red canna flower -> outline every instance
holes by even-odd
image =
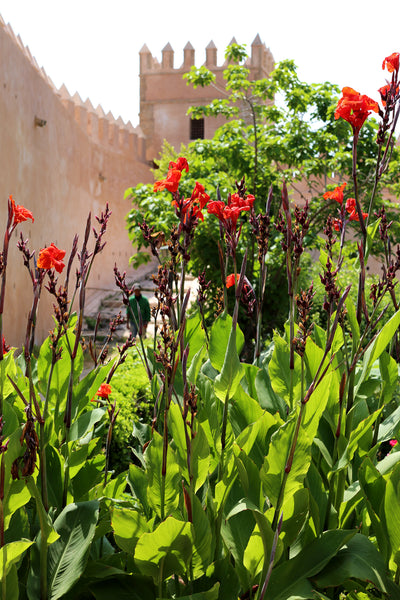
[[[386,105],[388,94],[391,88],[390,84],[388,84],[378,89],[378,91],[381,97],[382,104],[385,108]]]
[[[10,347],[5,341],[4,334],[2,337],[2,345],[3,355],[7,353],[10,349]]]
[[[391,73],[395,71],[398,72],[399,70],[399,54],[398,52],[394,52],[389,56],[384,59],[382,65],[382,69],[385,69],[385,65],[390,73]]]
[[[254,195],[250,194],[243,198],[237,193],[235,193],[231,195],[230,203],[229,203],[231,207],[240,208],[240,210],[250,210],[252,207],[254,203],[255,199]]]
[[[342,219],[336,218],[333,219],[333,224],[335,231],[339,232],[340,231],[341,231],[343,224],[341,220]]]
[[[348,198],[345,205],[345,208],[348,213],[351,213],[356,210],[356,202],[354,198]]]
[[[349,214],[349,220],[355,221],[359,221],[359,217],[356,206],[356,200],[353,198],[348,198],[346,202],[345,208],[346,210]],[[365,219],[368,215],[367,213],[362,212],[363,218]]]
[[[336,201],[340,204],[344,203],[343,202],[343,191],[347,184],[348,183],[344,183],[334,189],[334,190],[326,192],[322,197],[326,200],[331,199]]]
[[[394,99],[393,95],[397,95],[399,92],[399,85],[395,86],[393,86],[393,92],[392,89],[392,85],[388,84],[378,89],[379,94],[380,93],[382,104],[385,108],[389,95],[390,91],[392,95],[392,101]]]
[[[110,385],[106,383],[102,383],[100,387],[96,393],[96,396],[100,397],[100,398],[108,400],[112,390]]]
[[[253,205],[254,201],[254,196],[250,194],[245,198],[242,198],[239,194],[235,193],[228,198],[228,203],[226,204],[221,201],[213,201],[208,204],[208,213],[216,215],[226,230],[228,232],[232,234],[236,229],[237,221],[241,211],[249,211]]]
[[[348,198],[343,208],[344,197],[343,196],[343,191],[346,186],[346,183],[344,183],[332,190],[327,192],[323,195],[324,199],[331,199],[337,201],[342,207],[340,211],[340,218],[334,218],[333,223],[334,229],[337,231],[341,231],[343,227],[343,223],[346,218],[346,211],[348,215],[347,219],[351,221],[359,221],[359,217],[356,205],[356,200],[353,198]],[[369,214],[362,212],[363,217],[365,220]]]
[[[229,288],[235,285],[235,276],[233,272],[232,274],[228,275],[226,279],[226,287]],[[239,280],[240,276],[238,273],[236,276],[236,282],[240,281]]]
[[[173,200],[172,204],[176,209],[179,218],[183,218],[183,222],[186,223],[189,217],[197,218],[203,221],[204,217],[201,211],[201,207],[196,204],[191,198],[187,199],[183,199],[179,201]]]
[[[352,127],[354,133],[358,133],[367,118],[371,113],[371,111],[378,113],[379,109],[378,103],[365,95],[361,95],[350,87],[345,87],[342,91],[343,96],[339,99],[335,114],[335,119],[342,118],[348,122]]]
[[[241,210],[248,210],[248,209],[244,207],[242,208],[238,206],[229,206],[229,205],[225,207],[224,212],[224,218],[225,220],[228,224],[228,230],[231,227],[233,231],[235,231],[237,226],[237,223]]]
[[[166,178],[155,182],[154,187],[154,192],[161,191],[166,189],[172,193],[175,193],[178,189],[183,169],[187,172],[189,171],[189,166],[186,158],[182,157],[179,157],[176,162],[172,161],[169,164],[169,168],[168,173]]]
[[[61,273],[65,265],[62,261],[65,255],[65,251],[59,249],[52,243],[50,246],[40,250],[37,266],[38,268],[47,269],[55,268],[58,273]]]
[[[186,170],[184,171],[189,172],[189,166],[186,158],[182,157],[179,157],[176,162],[171,161],[169,164],[169,169],[177,169],[181,171]]]
[[[254,196],[250,194],[243,198],[239,193],[235,193],[228,196],[228,200],[227,204],[220,200],[210,202],[207,207],[208,213],[216,215],[220,223],[220,232],[225,231],[226,239],[227,249],[231,256],[235,256],[236,250],[241,232],[241,224],[237,232],[237,222],[241,212],[244,211],[250,211],[254,203]]]
[[[255,200],[255,196],[252,194],[248,194],[245,200],[246,202],[249,206],[251,208],[253,207]]]
[[[169,170],[166,178],[162,180],[155,182],[154,187],[154,192],[161,191],[165,189],[173,193],[178,190],[179,184],[181,177],[181,170],[173,168]]]
[[[177,215],[181,221],[181,223],[185,223],[190,227],[189,221],[192,225],[196,225],[196,219],[204,220],[202,210],[206,205],[210,198],[208,194],[206,194],[204,186],[198,182],[196,182],[195,186],[190,198],[184,199],[183,197],[180,199],[173,199],[172,204],[176,210]]]
[[[251,315],[254,309],[255,304],[256,300],[254,291],[247,277],[244,277],[242,293],[241,297],[243,302],[247,309],[248,314]],[[233,273],[228,275],[225,283],[227,289],[235,285],[235,274]],[[236,274],[236,283],[238,283],[240,279],[240,274]]]
[[[16,205],[13,199],[12,195],[10,195],[9,198],[11,202],[13,211],[13,224],[14,226],[29,219],[31,219],[34,223],[34,218],[32,212],[20,205]]]
[[[224,218],[224,210],[226,206],[224,202],[222,201],[213,201],[208,204],[207,212],[210,214],[214,214],[219,218],[217,219],[221,220]]]
[[[203,185],[198,182],[196,182],[195,187],[192,194],[192,199],[197,199],[199,203],[201,209],[203,209],[210,199],[209,195],[205,193],[205,189],[204,185]]]
[[[392,447],[396,446],[398,442],[397,441],[396,439],[391,439],[389,442],[390,446]]]

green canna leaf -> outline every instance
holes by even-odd
[[[232,322],[232,317],[226,313],[222,313],[214,323],[211,329],[210,335],[209,356],[213,368],[221,373],[226,357],[228,344],[231,338]],[[235,342],[236,344],[236,353],[240,355],[244,342],[244,337],[239,327],[237,329]]]
[[[152,577],[156,584],[161,580],[162,581],[174,574],[185,575],[189,567],[190,560],[192,555],[193,539],[193,528],[191,524],[186,522],[180,521],[170,516],[157,527],[153,532],[142,534],[136,546],[135,555],[135,563],[142,574],[147,575]]]
[[[99,513],[99,504],[96,500],[68,505],[57,518],[54,523],[54,527],[60,538],[48,547],[48,576],[49,600],[56,600],[64,595],[74,584],[84,572],[89,554],[91,542],[94,536]]]
[[[144,455],[145,457],[148,478],[147,493],[148,501],[150,505],[161,519],[161,506],[162,486],[165,485],[164,508],[164,513],[169,514],[178,506],[180,497],[181,483],[180,471],[178,463],[175,457],[175,453],[172,448],[168,445],[166,474],[164,485],[162,479],[163,443],[163,439],[158,433],[154,432],[152,440],[148,446]]]

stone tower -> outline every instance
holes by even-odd
[[[215,86],[194,89],[186,83],[183,77],[195,63],[195,50],[189,41],[183,51],[183,63],[179,68],[174,68],[174,51],[169,43],[163,48],[161,64],[151,53],[145,44],[140,51],[140,127],[146,139],[146,159],[151,162],[157,159],[165,138],[178,150],[181,143],[188,144],[192,139],[213,137],[215,130],[225,122],[225,117],[208,117],[196,121],[186,114],[191,105],[204,105],[217,98],[223,98],[225,85],[223,78],[223,72],[228,63],[217,66],[217,49],[212,40],[206,48],[206,59],[204,64],[216,75]],[[252,80],[268,77],[274,66],[274,60],[271,52],[257,35],[251,45],[251,53],[245,65],[250,71],[250,76]],[[233,38],[231,44],[237,41]]]

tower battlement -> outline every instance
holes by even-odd
[[[195,65],[195,50],[189,40],[183,50],[183,61],[180,67],[174,67],[175,59],[175,53],[169,41],[162,50],[162,55],[161,62],[153,55],[145,43],[139,52],[140,60],[140,75],[152,73],[158,74],[165,73],[169,74],[173,71],[185,72]],[[274,69],[274,61],[272,53],[261,40],[260,36],[257,34],[251,45],[251,53],[246,62],[245,66],[250,69],[264,69],[268,74]],[[212,39],[205,49],[205,60],[204,65],[211,70],[224,70],[227,66],[229,62],[225,61],[220,65],[217,64],[217,48]],[[237,43],[234,37],[229,44]]]
[[[161,62],[153,55],[145,43],[139,52],[140,74],[140,127],[146,139],[146,156],[149,161],[157,159],[165,139],[179,151],[180,143],[187,144],[198,137],[212,138],[217,128],[225,122],[224,117],[207,117],[196,123],[186,113],[191,106],[208,104],[213,100],[226,97],[223,73],[229,63],[225,60],[220,66],[217,59],[217,48],[212,40],[205,48],[205,66],[215,74],[215,85],[204,88],[188,86],[183,77],[195,63],[195,50],[189,41],[183,49],[183,61],[179,67],[175,67],[175,53],[170,43],[166,44],[162,50]],[[257,34],[251,45],[251,51],[245,65],[249,70],[249,80],[266,79],[274,68],[274,59],[270,50]],[[237,43],[234,37],[229,44]]]

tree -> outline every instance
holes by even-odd
[[[156,177],[167,172],[169,162],[179,155],[186,156],[191,169],[180,185],[181,192],[190,195],[196,181],[202,182],[212,199],[216,199],[218,192],[224,200],[235,190],[235,184],[244,178],[247,191],[254,194],[256,212],[263,211],[271,186],[273,191],[271,214],[276,216],[280,205],[282,180],[296,192],[299,182],[307,182],[310,192],[312,225],[305,241],[308,245],[314,243],[326,214],[333,209],[322,197],[331,173],[340,174],[341,180],[349,179],[347,191],[351,194],[352,146],[351,128],[342,119],[336,120],[334,115],[339,93],[338,87],[331,83],[309,84],[299,80],[294,62],[287,59],[277,64],[269,79],[249,81],[249,71],[245,65],[246,53],[243,46],[232,44],[225,53],[229,64],[224,73],[226,88],[220,91],[226,98],[215,100],[206,106],[191,107],[190,111],[193,117],[225,115],[228,120],[210,140],[195,140],[178,152],[166,143],[160,157]],[[169,231],[176,217],[168,195],[164,192],[154,193],[151,185],[140,185],[128,190],[126,195],[133,198],[133,208],[127,216],[129,233],[138,250],[132,261],[136,266],[149,256],[142,251],[144,243],[139,225],[144,219],[158,231]],[[221,278],[217,275],[219,227],[213,216],[206,214],[203,225],[196,230],[189,266],[195,274],[205,270],[207,276],[217,286]],[[377,124],[372,119],[365,124],[360,136],[358,150],[359,186],[360,198],[369,185],[375,157]],[[239,259],[245,249],[249,251],[247,277],[254,282],[257,269],[254,247],[254,238],[245,215],[238,255]],[[268,255],[268,277],[274,279],[277,291],[284,285],[284,273],[272,241]],[[203,66],[193,68],[185,76],[189,85],[204,86],[213,84],[214,74]],[[391,173],[382,180],[381,185],[387,185],[394,173],[399,173],[399,163],[396,159],[391,165]],[[284,312],[286,306],[279,301],[279,294],[273,298]],[[267,300],[266,311],[272,313],[269,309]]]

